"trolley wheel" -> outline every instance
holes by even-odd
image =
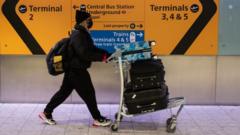
[[[173,118],[168,118],[166,122],[167,127],[170,123],[171,123],[172,119]]]
[[[115,115],[115,119],[117,120],[118,114],[117,112]],[[120,121],[122,121],[123,117],[124,116],[120,115]]]
[[[168,125],[172,122],[170,121],[175,121],[175,123],[177,118],[176,115],[173,115],[173,116],[167,119],[166,124]]]
[[[167,132],[170,133],[174,133],[176,130],[176,119],[172,118],[169,118],[167,121]]]
[[[115,132],[119,131],[118,130],[118,126],[115,122],[112,126],[111,124],[111,130]]]

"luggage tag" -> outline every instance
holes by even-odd
[[[60,56],[54,56],[53,61],[55,63],[61,62],[62,60],[62,56],[58,55]]]

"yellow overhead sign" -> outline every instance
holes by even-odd
[[[53,0],[49,1],[41,0],[2,0],[0,3],[1,8],[0,17],[0,54],[46,54],[55,43],[62,38],[67,36],[75,24],[75,10],[79,9],[81,5],[85,5],[88,12],[92,14],[94,21],[94,25],[91,33],[96,44],[97,45],[113,52],[114,47],[126,43],[144,40],[155,40],[158,44],[153,50],[153,54],[164,55],[172,55],[176,54],[185,55],[217,55],[218,41],[218,30],[219,0],[67,0]]]

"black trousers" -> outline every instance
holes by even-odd
[[[60,89],[59,91],[55,93],[55,94],[51,99],[44,110],[44,112],[48,113],[52,113],[55,108],[65,101],[68,96],[72,93],[73,89],[75,89],[79,96],[83,99],[87,106],[91,114],[94,119],[98,119],[101,118],[101,115],[97,106],[96,98],[95,94],[95,90],[90,77],[89,72],[85,69],[71,69],[69,72],[65,73],[61,88]]]

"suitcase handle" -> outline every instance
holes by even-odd
[[[158,77],[156,75],[152,75],[152,76],[138,77],[136,77],[137,80],[148,79],[156,79]]]
[[[155,106],[156,104],[156,102],[151,103],[153,104],[143,105],[138,105],[136,106],[138,109],[151,107],[151,106]]]

